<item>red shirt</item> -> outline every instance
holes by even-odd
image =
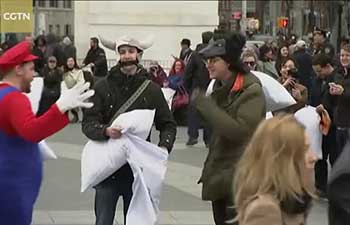
[[[11,136],[19,136],[28,141],[33,142],[39,142],[57,132],[66,126],[69,122],[67,114],[62,114],[59,110],[56,104],[52,105],[50,109],[46,113],[39,117],[36,117],[32,110],[30,102],[27,96],[19,91],[15,91],[6,95],[0,102],[0,130]],[[9,84],[0,84],[0,89],[4,88],[9,87]]]

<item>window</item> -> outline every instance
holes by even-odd
[[[61,33],[60,26],[58,23],[56,26],[56,35],[59,36],[60,36]]]
[[[37,0],[37,3],[38,7],[46,7],[46,1],[44,0]]]
[[[67,24],[65,26],[65,36],[70,36],[71,34],[71,25]]]
[[[72,8],[72,1],[70,0],[64,0],[63,3],[63,7],[66,8]]]
[[[58,8],[58,0],[50,0],[50,7],[57,8]]]
[[[52,34],[53,32],[53,25],[50,24],[49,27],[49,33]]]

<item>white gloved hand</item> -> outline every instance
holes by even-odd
[[[62,91],[60,98],[58,99],[56,103],[60,111],[63,113],[77,107],[86,108],[91,108],[94,104],[90,102],[85,102],[87,99],[94,95],[95,91],[93,90],[88,90],[90,86],[90,83],[78,82],[75,86],[70,89]]]

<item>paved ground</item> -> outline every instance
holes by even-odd
[[[93,198],[94,194],[92,190],[85,193],[80,193],[80,160],[82,148],[86,142],[86,138],[82,135],[80,125],[71,125],[62,131],[49,139],[49,144],[60,158],[52,161],[45,162],[45,176],[39,199],[37,203],[33,221],[34,225],[94,225]],[[161,207],[160,222],[161,225],[207,225],[214,224],[209,203],[201,201],[200,196],[201,186],[196,184],[201,170],[202,164],[206,156],[207,152],[202,143],[192,148],[187,148],[184,144],[186,140],[186,130],[183,128],[178,128],[178,135],[174,150],[171,155],[165,183],[163,190]],[[309,225],[327,225],[326,203],[322,202],[316,202],[309,218]],[[117,216],[115,224],[122,224],[121,208],[121,204],[118,204]],[[152,140],[157,141],[157,133],[153,131],[153,136]]]

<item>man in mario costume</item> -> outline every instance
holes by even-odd
[[[64,128],[69,122],[67,111],[73,108],[79,107],[88,108],[93,106],[93,104],[85,101],[94,94],[93,90],[87,91],[90,85],[89,83],[80,83],[71,89],[63,93],[58,100],[46,113],[37,118],[32,111],[30,102],[26,95],[21,92],[29,93],[34,74],[34,65],[33,60],[38,58],[30,53],[30,42],[23,41],[6,51],[0,58],[0,166],[0,224],[7,225],[31,225],[33,207],[38,195],[42,179],[42,160],[38,146],[38,142]]]

